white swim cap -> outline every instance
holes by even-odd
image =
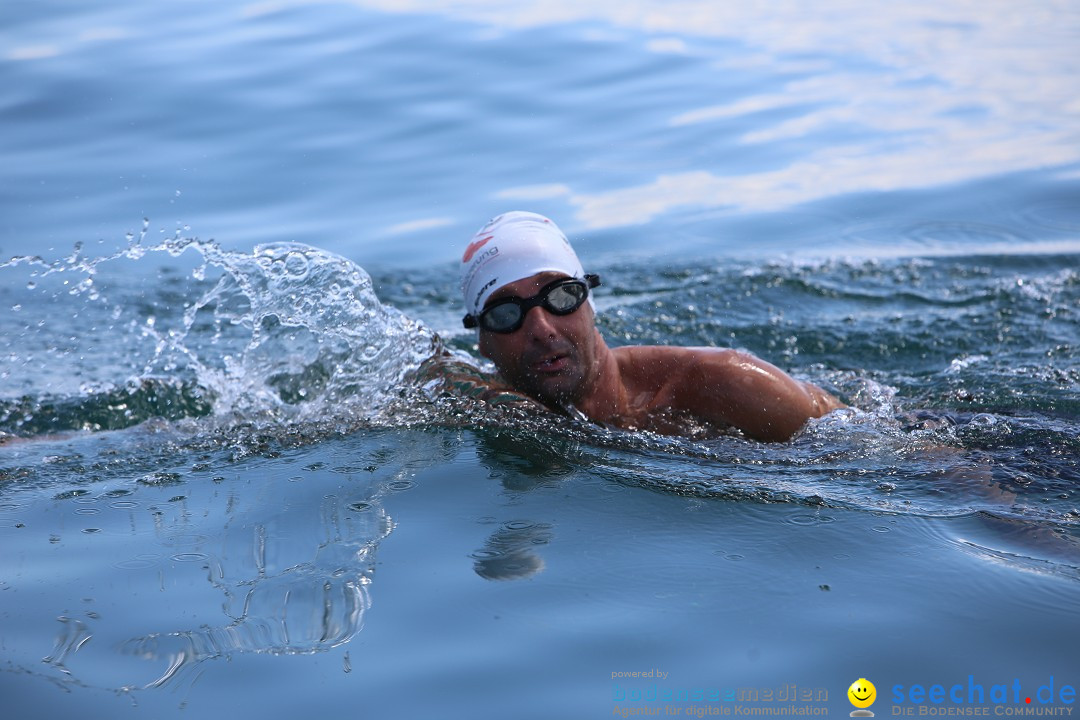
[[[585,274],[582,266],[565,235],[553,221],[541,215],[523,211],[511,211],[495,217],[475,234],[465,250],[460,268],[462,292],[467,313],[478,315],[493,292],[505,285],[542,272],[557,271],[578,279],[585,279]]]

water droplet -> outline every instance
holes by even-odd
[[[155,472],[144,475],[136,480],[137,484],[152,486],[161,486],[183,484],[182,476],[178,473],[162,472]]]

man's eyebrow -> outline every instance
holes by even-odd
[[[530,290],[528,296],[533,296],[547,285],[558,280],[565,279],[572,279],[572,277],[563,273],[552,271],[542,274],[534,289]],[[495,301],[508,298],[513,298],[522,299],[527,296],[517,295],[505,286],[495,291],[488,299],[485,306]]]
[[[509,291],[504,288],[501,288],[493,293],[486,301],[484,305],[485,308],[503,299],[523,299],[521,296]]]
[[[508,297],[521,297],[510,291],[506,287],[502,287],[497,290],[488,298],[488,302]]]

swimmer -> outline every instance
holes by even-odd
[[[814,384],[798,381],[778,368],[744,351],[703,347],[635,346],[609,348],[595,325],[595,310],[589,291],[600,283],[598,276],[586,273],[566,237],[551,219],[533,213],[516,211],[499,215],[478,231],[467,245],[461,263],[461,288],[466,306],[465,327],[477,329],[479,352],[492,361],[505,385],[552,410],[624,430],[648,430],[664,434],[700,436],[734,429],[759,441],[788,441],[809,421],[845,405]]]

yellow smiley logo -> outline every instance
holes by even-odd
[[[864,678],[860,678],[851,685],[848,690],[848,697],[851,703],[857,708],[866,708],[873,704],[876,698],[876,688],[872,683]]]

